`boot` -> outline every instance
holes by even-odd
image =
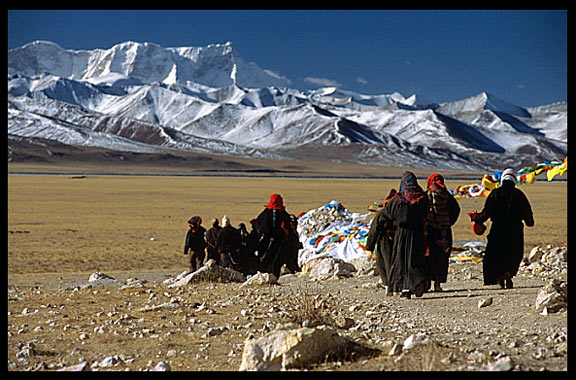
[[[415,287],[414,292],[415,296],[417,297],[421,297],[425,291],[426,289],[426,281],[422,281]]]
[[[408,290],[403,290],[400,296],[400,298],[410,299],[411,297],[411,292]]]

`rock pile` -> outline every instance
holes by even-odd
[[[538,246],[534,247],[527,256],[523,259],[523,265],[520,269],[533,275],[549,278],[553,276],[562,275],[567,275],[567,247],[551,247],[549,244],[545,249]]]
[[[184,272],[182,273],[174,279],[169,279],[165,281],[169,288],[183,286],[201,281],[220,282],[242,282],[246,281],[246,277],[241,273],[237,271],[217,265],[207,263],[207,265],[205,265],[193,272]]]
[[[363,247],[369,230],[371,218],[371,213],[364,214],[352,213],[340,203],[334,200],[315,210],[311,210],[299,218],[297,227],[300,241],[303,246],[299,253],[298,262],[300,267],[311,260],[323,257],[332,257],[341,259],[348,262],[355,259],[368,257]]]
[[[559,280],[553,279],[545,286],[539,289],[535,303],[535,309],[542,314],[545,315],[549,313],[555,313],[567,308],[567,283]]]
[[[311,279],[324,280],[332,278],[352,277],[356,271],[355,266],[340,259],[328,257],[329,258],[322,258],[311,260],[304,265],[302,269]]]

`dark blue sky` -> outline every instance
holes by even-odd
[[[461,99],[485,91],[518,105],[529,107],[567,100],[567,10],[464,10],[161,10],[8,10],[8,50],[35,40],[48,40],[68,49],[87,50],[97,48],[105,49],[124,41],[152,42],[165,47],[182,46],[203,46],[213,43],[232,42],[243,58],[290,79],[293,87],[302,89],[334,84],[344,89],[370,94],[398,92],[407,97],[415,93],[436,102]]]

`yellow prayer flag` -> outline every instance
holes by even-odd
[[[562,175],[567,169],[567,161],[565,161],[562,165],[558,166],[547,171],[547,175],[548,181],[552,181],[555,176],[558,175]]]
[[[493,181],[489,179],[488,175],[485,174],[482,179],[481,183],[484,187],[485,188],[491,191],[492,190],[498,187],[498,182],[493,182]]]

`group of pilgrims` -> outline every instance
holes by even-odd
[[[456,223],[461,211],[459,204],[446,187],[443,176],[436,173],[427,178],[425,191],[420,185],[414,173],[406,171],[401,178],[398,191],[391,189],[382,207],[371,222],[365,248],[369,256],[376,258],[376,265],[388,296],[399,295],[403,298],[420,297],[427,291],[441,292],[443,283],[447,281],[449,259],[453,244],[452,226]],[[302,248],[297,231],[298,217],[286,212],[281,194],[272,194],[269,203],[258,216],[250,221],[252,229],[249,233],[242,222],[237,228],[232,227],[228,217],[223,217],[221,227],[217,218],[207,232],[201,225],[201,219],[198,215],[188,220],[189,230],[186,237],[185,254],[190,253],[190,270],[194,271],[200,268],[205,260],[213,259],[219,265],[240,271],[245,275],[252,275],[258,272],[267,272],[279,277],[283,265],[293,274],[301,270],[298,264],[298,252]],[[518,178],[513,169],[506,169],[502,174],[499,187],[490,192],[481,211],[468,213],[475,233],[481,236],[486,228],[483,224],[490,219],[491,225],[483,261],[483,275],[484,285],[498,285],[504,289],[513,288],[512,278],[517,274],[524,252],[524,224],[532,228],[534,221],[531,206],[525,194],[517,188]]]
[[[298,262],[298,251],[302,246],[298,237],[296,216],[287,212],[281,194],[272,194],[269,203],[258,216],[250,221],[252,231],[248,232],[245,223],[240,223],[237,228],[233,227],[229,218],[225,215],[222,219],[222,226],[217,218],[213,220],[212,227],[207,230],[201,226],[202,220],[199,216],[192,217],[188,222],[189,229],[186,236],[184,254],[190,253],[190,271],[197,271],[205,261],[212,260],[218,265],[231,269],[237,270],[247,276],[256,274],[258,272],[271,273],[280,278],[281,267],[285,266],[292,273],[301,272]]]

